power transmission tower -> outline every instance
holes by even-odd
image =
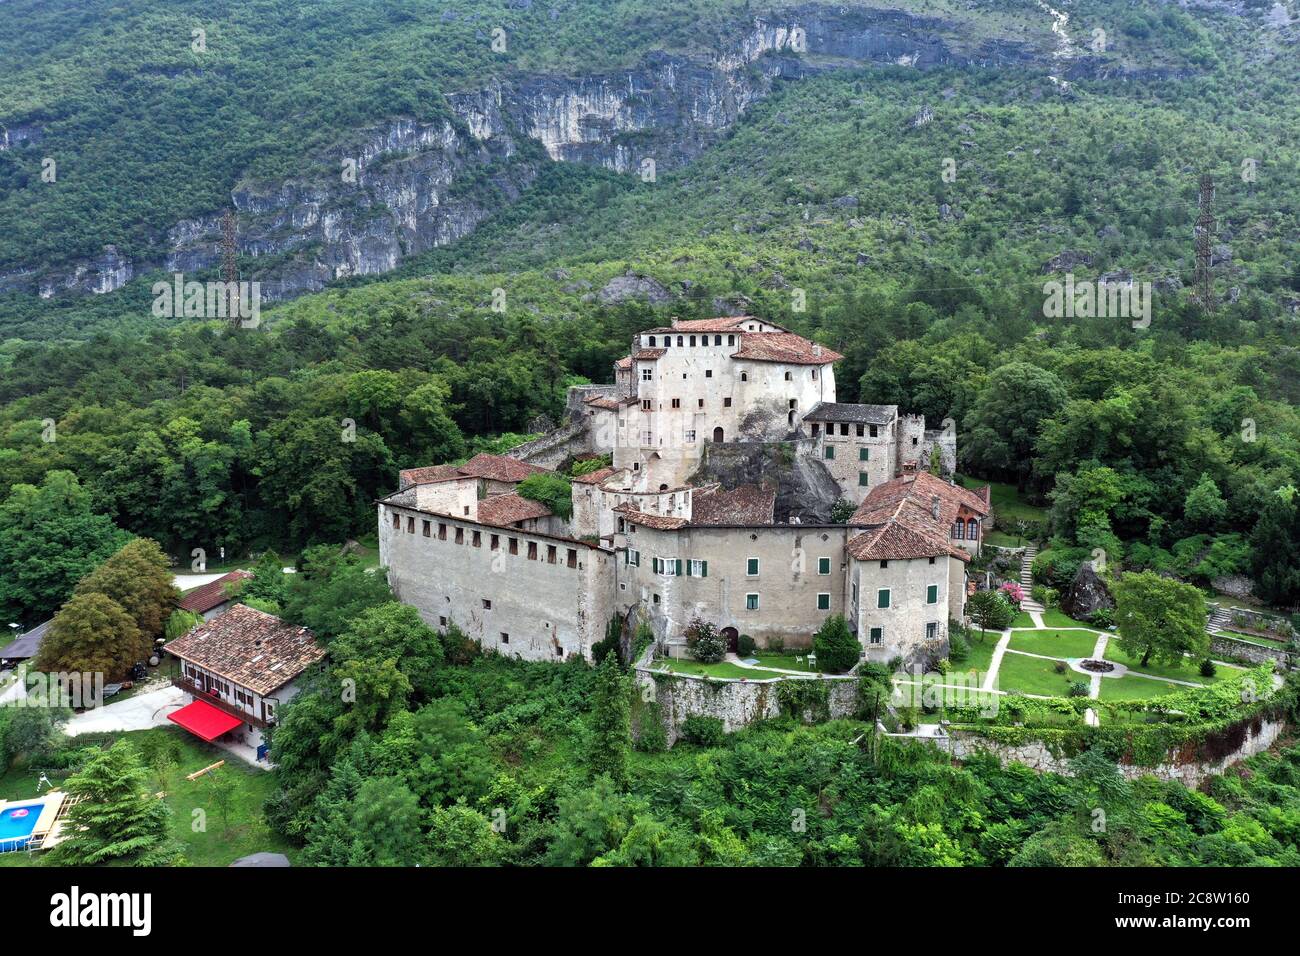
[[[223,216],[222,267],[222,279],[228,283],[238,281],[238,271],[236,259],[237,250],[236,229],[236,220],[234,214],[231,210],[227,210]]]
[[[1215,225],[1213,208],[1214,202],[1214,190],[1213,177],[1204,173],[1200,178],[1199,195],[1199,213],[1195,226],[1196,268],[1196,280],[1203,308],[1209,313],[1214,312],[1213,288],[1211,271],[1212,257],[1212,242]]]

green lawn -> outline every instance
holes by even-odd
[[[1009,645],[1011,649],[1060,658],[1082,658],[1091,656],[1097,640],[1097,634],[1081,631],[1038,629],[1040,630],[1013,631]]]
[[[976,639],[970,643],[968,656],[966,660],[960,663],[952,662],[950,673],[967,673],[971,671],[977,671],[982,675],[988,672],[997,639],[991,635],[982,644]]]
[[[987,481],[969,476],[963,476],[960,481],[963,486],[972,490],[976,490],[986,485],[990,487],[992,507],[999,522],[1014,538],[1014,521],[1019,518],[1035,522],[1045,522],[1047,518],[1047,510],[1031,504],[1024,500],[1014,485]]]
[[[1067,669],[1066,674],[1056,674],[1053,661],[1008,652],[1004,654],[999,669],[996,686],[998,690],[1045,696],[1067,697],[1070,684],[1075,681],[1087,681],[1086,676]]]
[[[796,661],[795,655],[769,652],[756,652],[752,657],[757,660],[760,666],[814,673],[821,672],[821,667],[810,667],[805,657],[802,662]]]
[[[1022,610],[1016,612],[1011,624],[1011,629],[1022,628],[1031,628],[1035,627],[1034,621],[1028,612]]]
[[[1285,649],[1289,646],[1290,642],[1281,639],[1223,629],[1220,633],[1224,636],[1260,646]]]
[[[1105,655],[1106,659],[1127,665],[1131,670],[1156,676],[1186,681],[1198,684],[1213,684],[1227,675],[1223,666],[1219,666],[1216,676],[1212,678],[1201,677],[1199,669],[1200,662],[1187,657],[1182,667],[1153,661],[1143,667],[1140,656],[1132,657],[1121,651],[1117,638],[1112,638],[1108,645]]]
[[[690,660],[665,660],[658,663],[673,673],[689,675],[729,678],[767,679],[784,676],[777,672],[756,668],[746,668],[726,661],[708,664]]]
[[[1093,626],[1083,622],[1074,620],[1058,609],[1050,608],[1044,611],[1042,615],[1045,626],[1051,628],[1068,628],[1073,627],[1089,628]]]
[[[119,736],[139,744],[147,737],[164,735],[175,738],[180,746],[179,764],[168,782],[166,801],[172,811],[170,826],[172,837],[184,845],[186,859],[195,866],[226,866],[239,857],[262,851],[283,853],[293,860],[298,850],[266,827],[262,807],[275,789],[275,777],[273,773],[251,767],[219,748],[202,742],[178,728],[156,728],[149,730],[124,733]],[[212,792],[212,781],[206,776],[190,782],[184,776],[224,758],[226,765],[215,772],[235,781],[225,822]],[[34,796],[38,771],[12,768],[0,777],[0,799],[22,799]],[[0,853],[0,865],[20,866],[41,858],[39,854],[29,858],[26,853]],[[195,809],[202,809],[206,815],[206,830],[194,833]],[[58,784],[67,774],[50,772],[49,777]],[[149,786],[160,789],[159,782],[151,773]]]
[[[1127,675],[1117,678],[1101,678],[1099,699],[1105,701],[1126,701],[1150,699],[1188,689],[1182,686],[1163,681],[1147,679],[1139,676]]]

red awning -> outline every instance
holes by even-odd
[[[168,719],[178,724],[203,739],[210,742],[241,725],[241,720],[200,700],[195,701],[175,712],[168,715]]]

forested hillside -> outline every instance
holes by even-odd
[[[744,310],[767,316],[842,351],[840,398],[891,403],[959,424],[962,471],[1010,482],[1046,506],[1061,549],[1092,549],[1208,582],[1221,574],[1254,574],[1272,582],[1265,599],[1284,606],[1300,600],[1300,557],[1290,545],[1300,526],[1290,489],[1300,483],[1297,213],[1300,165],[1293,129],[1297,27],[1286,11],[1087,2],[1069,6],[1074,58],[1062,58],[1047,15],[1033,3],[915,3],[864,6],[934,19],[951,52],[1010,42],[1022,61],[1010,66],[868,64],[819,55],[816,70],[780,77],[695,156],[647,176],[551,158],[524,134],[515,139],[537,176],[458,240],[408,258],[392,273],[347,281],[267,310],[257,330],[151,315],[150,272],[107,294],[0,295],[0,479],[17,523],[52,472],[73,472],[89,509],[184,556],[196,547],[242,550],[341,540],[371,531],[373,498],[393,488],[398,468],[455,458],[561,411],[568,383],[606,380],[634,330],[666,319]],[[437,118],[444,91],[474,87],[495,76],[616,69],[660,52],[715,56],[746,18],[809,14],[736,3],[495,5],[480,3],[161,5],[135,0],[97,37],[94,3],[61,21],[45,6],[4,18],[1,119],[11,129],[37,122],[46,139],[0,151],[0,205],[8,222],[0,261],[73,260],[110,242],[143,250],[170,221],[219,209],[239,179],[303,174],[325,145],[383,117]],[[1152,283],[1151,326],[1114,318],[1047,318],[1042,283],[1068,273]],[[1214,312],[1193,296],[1197,178],[1215,176]],[[56,199],[39,192],[39,156],[67,148]],[[509,24],[517,57],[494,61],[486,44],[496,20]],[[191,23],[206,24],[214,60],[199,68],[187,48]],[[7,594],[7,612],[33,618],[53,609],[31,594]],[[180,30],[183,51],[166,53],[149,37]],[[268,264],[241,248],[240,273],[253,278]],[[1192,492],[1222,503],[1190,514],[1184,506]],[[1104,52],[1088,52],[1093,25],[1107,24]],[[95,84],[113,70],[111,93]]]

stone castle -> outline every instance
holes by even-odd
[[[834,366],[842,355],[762,319],[744,316],[673,322],[635,336],[629,355],[614,364],[614,384],[572,388],[566,424],[504,456],[481,454],[462,464],[403,470],[398,491],[378,502],[381,557],[396,595],[437,629],[454,622],[486,649],[536,660],[590,655],[612,617],[642,616],[667,654],[684,652],[684,629],[696,618],[715,624],[733,647],[743,633],[762,646],[806,646],[827,615],[844,614],[871,661],[916,660],[946,653],[949,620],[964,620],[968,561],[978,552],[990,506],[988,488],[971,491],[948,480],[957,465],[953,425],[928,431],[923,416],[900,415],[897,406],[836,403]],[[577,460],[608,455],[612,464],[573,479],[570,518],[515,492],[523,479]],[[845,523],[830,520],[834,505],[855,510]]]

